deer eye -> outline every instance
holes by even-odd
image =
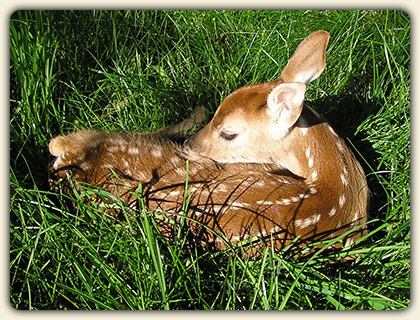
[[[222,131],[220,134],[221,137],[226,140],[230,141],[234,139],[239,135],[237,134],[233,134],[227,133]]]

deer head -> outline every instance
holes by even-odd
[[[298,130],[294,130],[297,126],[302,125],[306,128],[306,123],[302,116],[306,88],[306,84],[315,79],[321,74],[325,67],[325,57],[326,49],[329,39],[329,34],[323,30],[312,33],[300,44],[290,59],[277,81],[267,83],[248,85],[240,88],[228,96],[219,107],[209,124],[185,143],[186,147],[202,156],[206,156],[220,162],[275,162],[284,167],[294,170],[297,175],[302,173],[296,161],[296,155],[291,152],[296,143],[296,139],[300,139]]]

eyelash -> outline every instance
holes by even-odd
[[[236,138],[238,134],[228,134],[224,132],[221,132],[220,135],[222,138],[228,141],[231,141]]]

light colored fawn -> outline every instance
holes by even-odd
[[[157,133],[105,133],[94,131],[81,131],[57,137],[51,141],[49,147],[51,154],[58,157],[50,168],[52,182],[62,178],[62,189],[68,193],[68,173],[77,189],[83,183],[97,186],[119,196],[122,201],[133,207],[138,206],[136,194],[141,183],[142,198],[148,209],[155,212],[157,224],[163,235],[171,236],[175,228],[162,217],[179,221],[185,212],[186,218],[184,222],[196,241],[208,249],[220,249],[248,240],[248,253],[253,254],[253,248],[271,244],[279,251],[295,239],[297,247],[323,240],[332,239],[353,229],[340,242],[334,243],[333,247],[349,246],[366,233],[368,193],[365,177],[362,168],[352,153],[323,118],[304,104],[306,84],[319,76],[325,67],[325,54],[329,36],[326,31],[317,31],[309,36],[300,44],[277,80],[267,83],[248,85],[238,89],[225,99],[208,125],[180,147],[164,137],[180,131],[180,125]],[[85,201],[101,202],[95,195]],[[185,192],[187,169],[188,167],[188,188]],[[190,198],[185,210],[185,194]],[[192,121],[188,120],[184,124],[190,127]]]

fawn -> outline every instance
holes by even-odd
[[[191,126],[191,118],[180,125],[155,133],[107,133],[85,130],[54,138],[49,145],[50,153],[58,158],[50,167],[51,181],[62,180],[61,186],[64,192],[69,192],[69,177],[77,189],[83,184],[97,186],[119,196],[121,200],[134,208],[138,205],[137,191],[141,189],[141,197],[147,208],[155,213],[157,226],[164,236],[171,236],[174,230],[174,222],[184,218],[184,225],[199,244],[208,249],[222,249],[229,245],[247,242],[250,255],[255,254],[254,248],[271,244],[278,251],[294,241],[298,247],[323,240],[332,239],[347,232],[342,241],[334,243],[332,247],[349,246],[366,233],[368,194],[365,176],[359,163],[343,141],[317,112],[304,105],[306,84],[320,76],[325,67],[325,55],[329,37],[327,32],[320,30],[310,35],[298,46],[277,81],[244,86],[232,93],[224,100],[207,126],[185,142],[183,147],[168,140],[169,136]],[[93,203],[106,203],[95,194],[85,201]],[[186,194],[189,199],[187,209],[184,204]],[[108,211],[116,213],[110,206]]]

